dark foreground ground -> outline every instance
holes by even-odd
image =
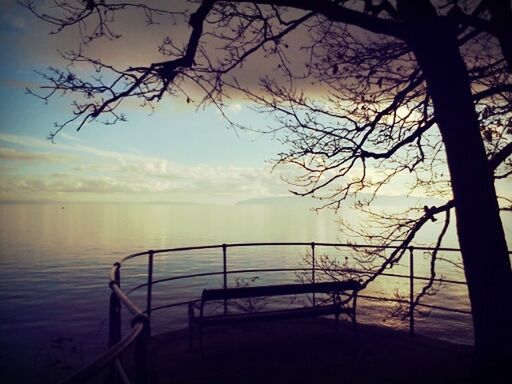
[[[198,337],[195,338],[193,348],[189,348],[189,335],[187,329],[155,337],[151,344],[151,378],[154,383],[206,383],[210,384],[241,383],[430,383],[468,383],[470,379],[471,347],[453,344],[420,336],[411,337],[405,333],[372,326],[359,325],[357,333],[353,333],[351,325],[341,322],[337,332],[334,326],[334,322],[328,319],[305,320],[250,324],[229,328],[206,328],[204,335],[204,356],[202,356]]]

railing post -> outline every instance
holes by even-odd
[[[108,346],[110,347],[116,344],[120,341],[121,337],[121,306],[120,301],[116,293],[112,290],[110,298],[109,313],[109,339]],[[120,270],[121,266],[118,262],[113,265],[116,267],[115,276],[115,280],[110,282],[110,288],[112,288],[112,284],[116,284],[120,287]]]
[[[134,318],[132,322],[132,327],[139,322],[142,322],[143,326],[143,331],[139,335],[135,343],[134,357],[135,383],[138,384],[145,384],[149,382],[148,377],[148,364],[147,345],[149,341],[150,333],[150,321],[148,317],[143,315],[139,315]]]
[[[154,251],[149,249],[148,254],[148,266],[147,287],[147,296],[146,313],[149,318],[151,317],[152,299],[152,293],[153,271],[153,259]]]
[[[409,300],[409,333],[412,337],[415,331],[414,330],[414,256],[413,258],[414,247],[410,246],[409,249],[409,260],[410,268],[409,275],[410,273],[409,280],[410,285]]]
[[[226,244],[222,244],[223,256],[223,288],[226,289],[227,287],[227,246]],[[227,300],[224,300],[224,315],[227,315]]]
[[[312,261],[312,282],[314,285],[316,277],[315,276],[316,263],[315,256],[315,242],[311,242]],[[315,306],[316,302],[315,292],[313,292],[312,298],[313,302],[313,306]]]

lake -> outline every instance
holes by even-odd
[[[0,378],[2,382],[53,382],[85,364],[106,347],[108,328],[108,275],[111,265],[125,255],[144,250],[208,244],[247,242],[342,242],[348,241],[339,230],[333,212],[314,213],[304,206],[282,205],[227,205],[85,204],[0,204]],[[308,247],[268,248],[227,251],[229,269],[288,267],[304,266],[309,253]],[[419,333],[462,343],[472,343],[471,318],[466,315],[432,310],[429,316],[417,319],[416,329]],[[155,257],[155,278],[204,271],[221,270],[222,259],[220,250]],[[222,277],[187,280],[157,285],[154,290],[154,305],[197,298],[204,286],[219,286]],[[362,299],[358,311],[359,320],[406,330],[408,322],[388,315],[393,306]],[[153,313],[153,333],[186,327],[186,307],[178,307]],[[436,296],[428,298],[428,302],[469,310],[465,287],[443,284]],[[297,274],[252,274],[230,276],[229,285],[297,280]],[[146,267],[145,260],[140,259],[123,266],[122,285],[127,288],[144,282]],[[372,291],[390,296],[407,292],[408,281],[384,278],[372,285]],[[463,280],[462,272],[449,263],[440,263],[440,274],[448,278]],[[428,261],[417,251],[415,265],[418,275],[427,273]],[[319,249],[316,257],[332,256],[342,259],[349,254],[333,249]],[[145,290],[135,292],[133,298],[143,306]],[[455,236],[451,233],[444,246],[456,246]],[[442,256],[458,262],[458,254]],[[406,261],[397,270],[408,268]]]

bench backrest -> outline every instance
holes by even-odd
[[[360,282],[353,280],[346,281],[326,282],[299,284],[291,284],[275,285],[251,287],[244,287],[221,289],[204,289],[202,295],[202,301],[235,299],[265,296],[272,296],[289,295],[311,293],[327,293],[349,291],[358,291],[360,288]]]

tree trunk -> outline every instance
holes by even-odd
[[[459,51],[456,39],[456,28],[447,17],[438,17],[428,1],[404,1],[398,1],[399,10],[409,31],[408,42],[414,53],[424,75],[434,107],[435,117],[445,146],[457,218],[457,230],[472,309],[475,341],[475,360],[479,378],[483,375],[490,381],[503,382],[511,375],[507,364],[511,363],[512,335],[512,272],[494,185],[493,172],[489,166],[480,132],[479,121],[474,107],[467,70]]]

